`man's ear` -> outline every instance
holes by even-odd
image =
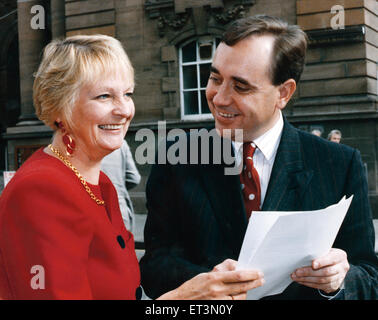
[[[296,81],[293,79],[289,79],[279,86],[279,98],[277,103],[277,107],[282,110],[283,109],[284,109],[294,93],[296,89]]]

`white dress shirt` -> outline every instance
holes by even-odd
[[[282,133],[284,123],[283,118],[281,111],[280,111],[278,120],[273,127],[253,141],[253,142],[257,147],[254,154],[253,159],[254,166],[256,169],[259,175],[261,191],[261,198],[260,209],[262,206],[264,201],[270,178],[271,173]],[[237,165],[239,165],[243,159],[243,155],[242,148],[243,142],[233,142],[235,150],[236,158]]]

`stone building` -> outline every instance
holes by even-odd
[[[1,170],[16,170],[33,151],[49,142],[51,131],[39,122],[34,115],[31,90],[34,72],[38,65],[42,48],[52,38],[81,34],[93,34],[100,33],[114,36],[122,42],[135,68],[136,74],[136,87],[135,94],[136,114],[127,136],[128,141],[134,151],[141,142],[134,139],[139,129],[147,128],[157,131],[159,121],[166,121],[167,130],[175,128],[213,128],[213,121],[204,96],[210,63],[219,38],[227,24],[236,18],[257,14],[267,14],[281,17],[290,23],[299,24],[308,34],[310,42],[305,70],[294,98],[284,112],[291,124],[308,131],[319,127],[325,138],[329,131],[336,128],[342,131],[343,136],[342,143],[358,148],[361,152],[368,178],[370,199],[374,217],[378,219],[378,171],[377,76],[378,36],[377,2],[372,0],[192,0],[37,0],[7,1],[2,0],[0,6],[0,58]],[[131,194],[138,214],[145,213],[145,184],[151,167],[147,164],[138,166],[143,177],[141,184]],[[30,22],[41,12],[35,9],[43,8],[44,20],[44,29],[33,29]]]

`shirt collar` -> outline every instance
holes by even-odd
[[[282,113],[283,112],[279,111],[279,118],[273,127],[253,141],[257,147],[269,162],[275,154],[278,148],[284,124]],[[237,154],[239,154],[240,149],[244,142],[236,142],[235,140],[234,145]]]

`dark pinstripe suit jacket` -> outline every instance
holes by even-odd
[[[144,232],[146,253],[141,262],[142,284],[148,296],[155,298],[163,293],[175,288],[199,273],[208,271],[228,257],[237,260],[247,226],[247,221],[240,188],[239,176],[224,175],[225,165],[167,165],[153,165],[147,185],[147,198],[148,216]],[[344,298],[349,299],[378,299],[378,264],[374,249],[374,231],[368,199],[367,183],[359,151],[341,144],[332,143],[294,128],[285,120],[283,131],[262,210],[277,210],[284,211],[321,209],[337,202],[345,195],[349,196],[354,194],[354,199],[337,236],[333,247],[342,249],[347,252],[350,269],[346,276]],[[321,299],[318,291],[293,282],[281,295],[267,297],[273,299]]]

